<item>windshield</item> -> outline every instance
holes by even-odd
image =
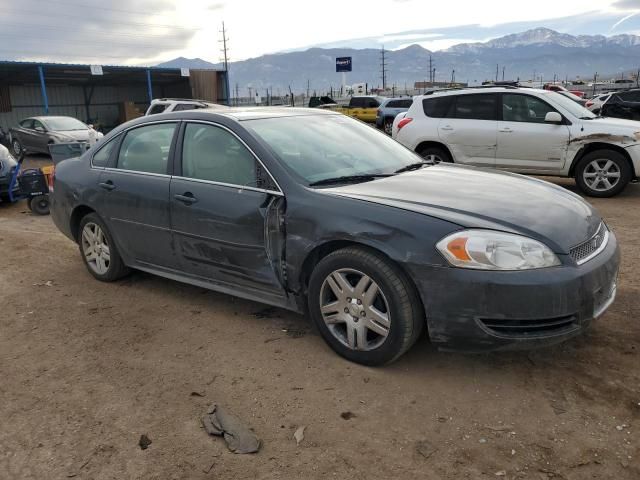
[[[54,131],[87,130],[88,127],[83,123],[75,118],[67,117],[52,117],[44,119],[44,122],[49,130]]]
[[[597,118],[597,116],[590,111],[566,96],[555,92],[547,93],[549,99],[558,104],[561,108],[577,118],[586,119]]]
[[[369,126],[343,115],[313,115],[262,119],[245,121],[244,124],[267,143],[282,163],[308,184],[319,182],[327,179],[357,175],[371,175],[392,174],[403,167],[423,161],[420,157],[382,133]]]

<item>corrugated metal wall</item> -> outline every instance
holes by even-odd
[[[47,92],[49,103],[49,114],[71,116],[86,122],[98,123],[110,127],[117,125],[119,118],[119,105],[126,100],[135,102],[143,112],[148,107],[148,96],[146,86],[142,85],[133,85],[125,87],[96,86],[92,95],[88,119],[85,104],[83,86],[61,85],[48,85]],[[10,86],[9,91],[11,103],[11,112],[0,113],[0,124],[5,130],[17,124],[21,119],[32,116],[44,115],[44,108],[40,85],[26,85],[22,86]],[[85,91],[89,95],[90,87]]]

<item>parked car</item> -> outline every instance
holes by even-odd
[[[413,97],[399,97],[397,98],[386,98],[381,104],[377,111],[376,120],[376,126],[380,129],[384,130],[387,134],[391,135],[392,126],[395,118],[399,113],[406,112],[413,102]]]
[[[353,96],[347,106],[339,107],[335,110],[347,115],[358,119],[365,122],[372,123],[376,122],[377,114],[378,109],[384,100],[384,97],[372,96]]]
[[[587,95],[582,90],[572,89],[568,89],[563,86],[559,84],[552,84],[548,83],[543,85],[543,89],[556,92],[568,92],[574,95],[579,98],[583,98]]]
[[[600,114],[602,106],[608,101],[612,94],[611,92],[605,94],[596,96],[592,98],[586,102],[585,107],[586,108],[598,116]]]
[[[579,96],[577,96],[573,93],[568,91],[559,91],[555,93],[557,93],[566,97],[583,107],[586,107],[587,100]]]
[[[634,89],[612,93],[610,97],[600,108],[600,115],[607,117],[618,118],[637,121],[640,120],[640,89]]]
[[[167,113],[175,111],[193,110],[209,108],[218,109],[225,109],[230,107],[203,100],[191,99],[165,98],[153,99],[145,114],[146,115],[150,115],[163,113]]]
[[[488,167],[528,174],[574,177],[579,188],[587,195],[598,197],[609,197],[620,193],[632,179],[640,176],[640,127],[639,123],[616,119],[600,118],[564,96],[550,91],[501,87],[442,91],[417,97],[409,111],[396,117],[393,128],[393,137],[431,162],[449,162]]]
[[[350,360],[370,365],[386,364],[404,354],[426,329],[432,342],[442,348],[478,351],[553,344],[578,334],[607,309],[615,297],[619,255],[616,237],[595,210],[578,196],[549,183],[512,174],[452,165],[427,166],[423,159],[375,129],[329,110],[275,108],[186,111],[133,120],[109,133],[102,145],[76,158],[64,160],[57,166],[52,205],[53,220],[62,232],[79,245],[80,257],[96,280],[115,281],[135,269],[303,313],[308,312],[330,347]]]
[[[0,202],[4,202],[9,201],[9,190],[11,178],[11,175],[17,166],[17,162],[13,157],[8,149],[4,145],[0,145]],[[14,188],[14,192],[17,193],[18,189],[17,184]]]
[[[49,144],[60,143],[85,142],[90,145],[101,139],[104,135],[79,120],[72,117],[60,116],[41,116],[27,118],[19,122],[19,126],[10,129],[9,133],[12,153],[15,157],[20,158],[27,152],[42,153],[49,154]]]

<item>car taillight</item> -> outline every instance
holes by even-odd
[[[587,107],[591,107],[594,103],[590,101],[587,101],[585,105]]]
[[[397,131],[399,131],[405,126],[411,122],[412,122],[413,119],[411,118],[402,118],[404,119],[400,120],[397,126]]]

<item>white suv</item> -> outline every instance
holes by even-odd
[[[166,98],[162,98],[160,99],[153,99],[145,115],[150,115],[162,113],[168,113],[174,111],[193,110],[198,109],[213,108],[225,109],[229,108],[226,106],[210,102],[204,100],[190,99]]]
[[[609,197],[621,192],[632,179],[640,176],[640,122],[598,117],[570,99],[551,91],[510,87],[491,87],[446,90],[416,97],[408,112],[396,116],[392,131],[393,138],[431,162],[450,162],[495,168],[527,174],[574,177],[580,189],[589,196]]]

